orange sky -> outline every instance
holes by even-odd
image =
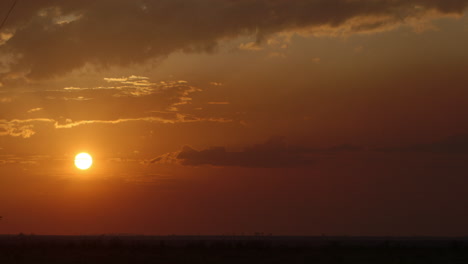
[[[282,235],[468,235],[465,191],[468,159],[468,21],[466,14],[467,0],[326,0],[110,0],[90,1],[52,0],[36,1],[18,1],[0,33],[0,216],[0,233],[78,234],[125,233],[150,234],[249,234],[260,232]],[[80,172],[73,165],[74,156],[83,150],[93,155],[94,163],[90,170]],[[0,4],[0,18],[4,18],[14,0]]]

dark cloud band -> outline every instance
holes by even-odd
[[[390,1],[360,0],[301,0],[297,1],[281,0],[119,0],[82,1],[62,0],[43,0],[41,1],[23,1],[19,3],[4,29],[2,36],[4,44],[0,46],[0,55],[9,56],[9,62],[3,65],[2,83],[8,82],[18,78],[40,79],[49,78],[70,72],[87,64],[94,64],[104,66],[126,66],[164,57],[173,52],[182,50],[195,52],[212,51],[221,39],[233,38],[243,35],[256,35],[258,43],[273,33],[324,26],[337,29],[345,24],[348,32],[377,31],[392,28],[392,25],[404,23],[406,18],[421,17],[428,13],[451,14],[460,14],[465,10],[468,0],[394,0]]]

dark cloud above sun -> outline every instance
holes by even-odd
[[[433,0],[429,1],[413,0],[408,1],[340,0],[303,0],[297,1],[275,0],[175,0],[145,1],[141,0],[63,1],[43,0],[45,1],[20,1],[2,32],[3,43],[0,47],[0,53],[2,57],[2,83],[10,83],[22,78],[33,79],[43,79],[59,76],[90,64],[105,68],[111,66],[129,66],[162,59],[175,51],[192,52],[214,52],[220,41],[241,36],[256,36],[257,46],[275,33],[286,32],[299,32],[322,35],[343,35],[357,33],[370,33],[389,30],[405,24],[413,26],[438,17],[460,15],[468,4],[466,0]]]

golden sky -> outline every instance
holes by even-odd
[[[261,232],[283,235],[468,235],[465,189],[468,179],[468,20],[466,13],[468,0],[85,0],[19,0],[0,31],[0,216],[0,233],[79,234],[122,233],[153,234],[249,234]],[[95,162],[89,170],[81,171],[74,167],[74,156],[80,152],[89,152]],[[0,3],[0,19],[5,18],[14,0]]]

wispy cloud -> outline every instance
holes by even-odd
[[[132,122],[144,122],[168,124],[203,122],[214,122],[223,123],[234,122],[230,119],[220,118],[207,118],[175,113],[174,118],[167,118],[155,116],[151,116],[131,118],[126,118],[111,120],[84,120],[74,121],[67,118],[64,122],[53,119],[42,118],[34,119],[24,119],[4,120],[0,120],[0,136],[8,136],[28,138],[32,136],[36,133],[34,129],[35,125],[42,124],[52,124],[55,129],[68,129],[80,126],[99,124],[106,124],[113,125]]]
[[[63,89],[22,93],[18,97],[19,103],[13,105],[9,104],[0,109],[2,116],[0,120],[0,136],[8,136],[28,138],[36,134],[38,126],[47,126],[57,129],[64,129],[87,125],[102,124],[113,125],[134,122],[143,122],[167,124],[203,122],[213,122],[222,123],[233,122],[233,119],[220,116],[213,116],[205,113],[201,116],[195,115],[190,106],[193,100],[192,94],[203,90],[182,80],[176,81],[161,81],[156,83],[150,82],[147,77],[133,75],[128,77],[105,78],[114,85],[107,87],[67,87]],[[23,109],[31,102],[37,103],[37,98],[42,98],[40,107]],[[39,117],[33,119],[24,113],[33,114]],[[210,104],[226,104],[229,102],[210,102]],[[144,85],[134,85],[133,81]]]
[[[43,108],[34,108],[29,110],[28,109],[28,113],[32,113],[37,112],[43,110]]]
[[[190,116],[182,114],[176,114],[176,117],[173,119],[168,119],[160,117],[151,116],[147,117],[129,118],[113,120],[89,120],[73,121],[69,120],[65,123],[61,123],[57,122],[54,123],[54,127],[58,129],[71,128],[84,125],[97,124],[118,124],[130,122],[135,122],[139,121],[159,123],[168,124],[182,123],[205,122],[222,122],[220,123],[232,122],[232,120],[220,118],[202,118]]]
[[[10,136],[17,137],[28,138],[32,136],[36,133],[34,129],[35,124],[42,123],[49,123],[54,122],[54,120],[45,118],[38,118],[36,119],[22,119],[4,120],[0,120],[0,136]]]

